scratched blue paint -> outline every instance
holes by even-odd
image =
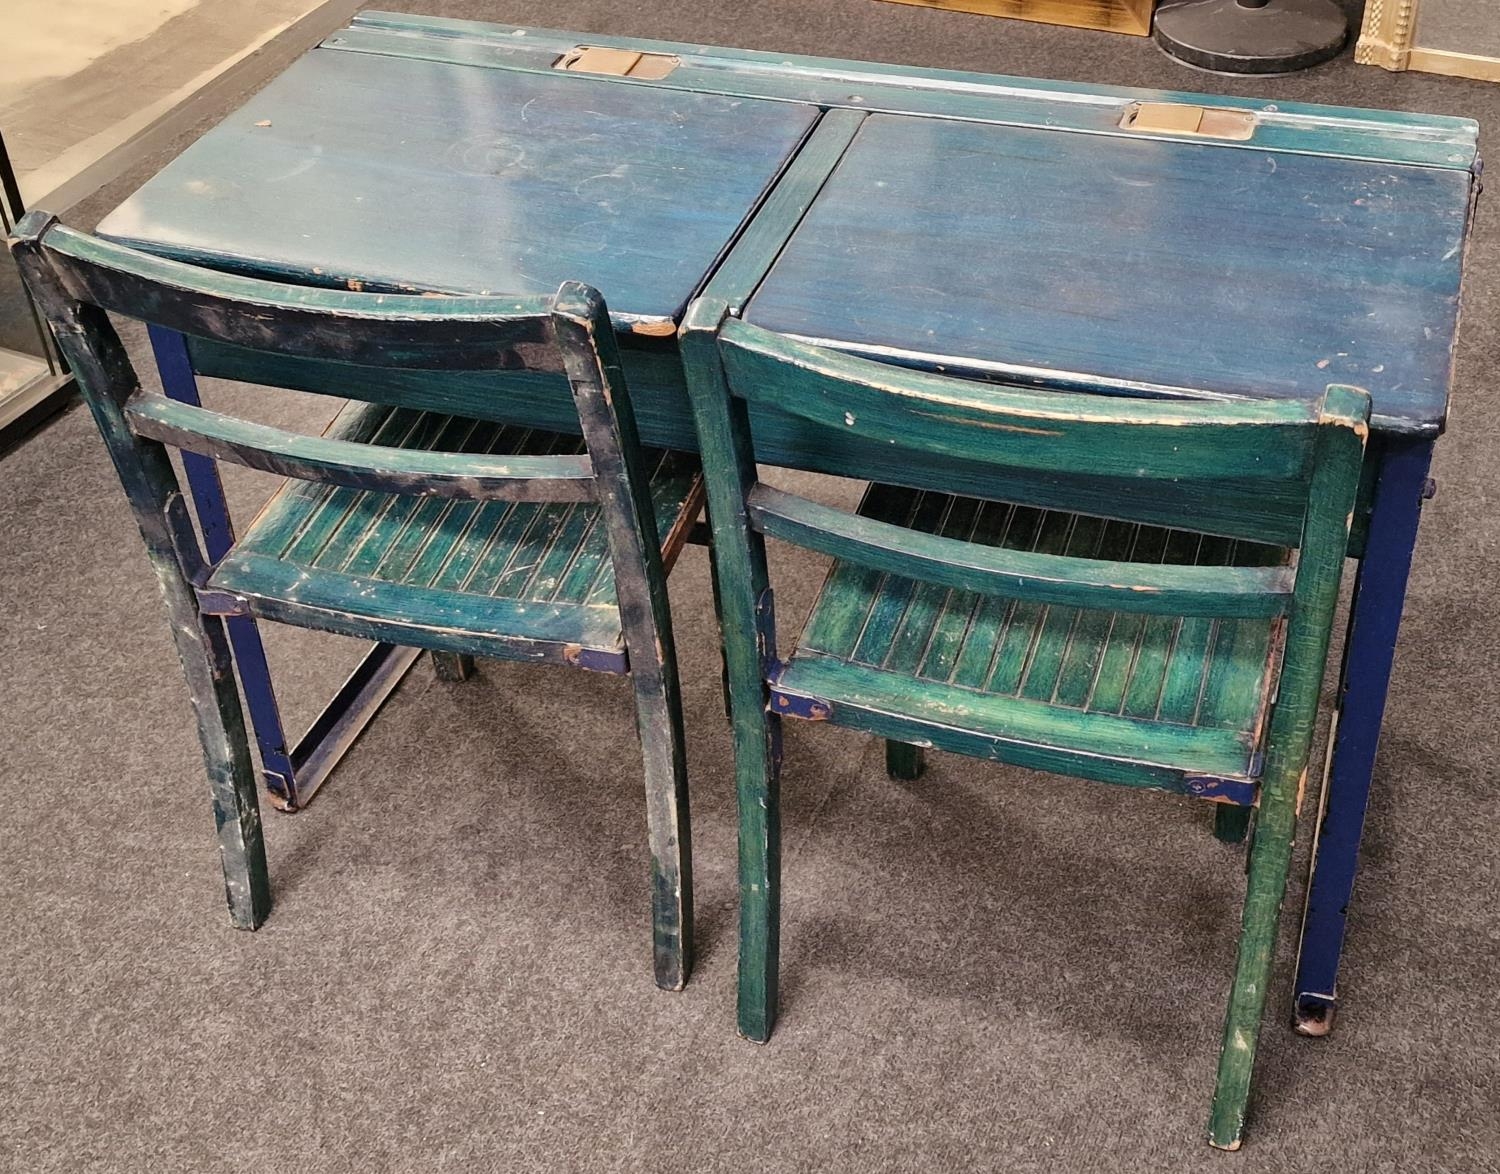
[[[558,57],[583,43],[673,55],[680,65],[664,79],[650,84],[695,91],[815,102],[821,106],[916,113],[1119,134],[1119,122],[1131,102],[1177,102],[1256,111],[1260,119],[1254,146],[1313,154],[1389,160],[1468,171],[1476,165],[1478,125],[1471,120],[1420,113],[1352,109],[1211,94],[1127,88],[765,52],[371,11],[356,14],[349,27],[328,38],[321,47],[342,51],[416,57],[482,68],[550,70]]]
[[[1445,417],[1472,177],[1460,171],[877,114],[869,118],[745,312],[749,322],[877,356],[892,348],[922,367],[957,359],[947,369],[1094,375],[1169,388],[1200,388],[1240,396],[1317,397],[1334,381],[1370,390],[1378,428],[1435,432]]]
[[[310,53],[156,176],[99,225],[101,235],[171,257],[303,281],[472,293],[552,294],[563,279],[581,280],[603,289],[613,314],[675,319],[751,208],[816,119],[816,107],[617,84],[572,74],[476,69],[420,60],[318,50]]]
[[[1431,443],[1395,443],[1378,456],[1380,472],[1373,503],[1368,545],[1357,576],[1339,692],[1339,715],[1324,804],[1313,857],[1296,979],[1296,1014],[1300,1022],[1328,1026],[1326,1019],[1336,1002],[1338,973],[1387,695],[1431,457]]]
[[[268,789],[283,799],[296,800],[294,772],[262,640],[253,617],[237,614],[226,619],[226,628]],[[217,563],[234,544],[234,533],[216,462],[209,456],[183,451],[181,455],[208,563]],[[183,335],[156,325],[148,325],[149,337],[164,393],[172,399],[195,405],[200,403],[197,380]]]

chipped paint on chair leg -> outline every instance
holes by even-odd
[[[1220,1149],[1237,1150],[1241,1144],[1258,1039],[1274,957],[1278,925],[1295,834],[1295,783],[1268,789],[1261,807],[1251,857],[1235,973],[1224,1030],[1209,1132],[1210,1144]]]
[[[754,483],[755,472],[743,402],[730,398],[717,351],[716,334],[728,311],[727,303],[704,299],[691,306],[680,335],[683,359],[694,393],[691,401],[705,467],[733,471],[732,476],[707,476],[708,511],[719,594],[719,609],[735,754],[738,821],[739,933],[737,1024],[741,1036],[764,1044],[774,1031],[778,1005],[780,889],[779,718],[768,712],[766,670],[775,657],[774,616],[762,536],[750,527],[742,487]]]
[[[649,470],[644,466],[634,414],[621,371],[616,338],[603,302],[595,290],[567,281],[559,289],[551,318],[597,481],[600,507],[613,566],[617,599],[636,702],[637,726],[642,750],[651,856],[654,972],[658,987],[674,990],[683,988],[691,971],[693,930],[690,813],[679,679],[660,538],[651,495]]]

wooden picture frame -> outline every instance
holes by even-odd
[[[1369,0],[1355,56],[1357,61],[1395,71],[1414,70],[1500,82],[1500,25],[1484,19],[1484,14],[1478,11],[1488,0]],[[1484,24],[1492,31],[1479,31]],[[1471,52],[1475,47],[1489,52]]]

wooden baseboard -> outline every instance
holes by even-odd
[[[1149,35],[1155,0],[892,0],[897,2],[957,11],[1143,36]]]

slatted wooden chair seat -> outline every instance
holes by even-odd
[[[1266,617],[1226,618],[1073,608],[919,582],[846,560],[834,560],[796,647],[771,680],[772,708],[786,715],[830,718],[878,734],[985,757],[1000,757],[1006,743],[1028,743],[1037,765],[1083,777],[1118,780],[1120,757],[1140,764],[1141,780],[1221,793],[1239,779],[1247,796],[1256,776],[1279,643],[1275,621]],[[1148,525],[875,484],[862,501],[858,515],[882,524],[1002,548],[1118,563],[1213,566],[1286,566],[1290,552],[1276,546]]]
[[[288,479],[209,578],[209,586],[247,599],[253,612],[267,618],[414,646],[431,645],[430,629],[460,616],[463,632],[444,634],[439,645],[471,655],[565,663],[606,672],[625,673],[629,664],[608,542],[599,507],[593,502],[470,501],[394,494]],[[409,450],[483,454],[490,457],[587,455],[582,437],[409,409],[356,403],[343,409],[325,434],[328,438]],[[670,571],[701,509],[702,485],[697,460],[672,451],[643,449],[664,568]]]

